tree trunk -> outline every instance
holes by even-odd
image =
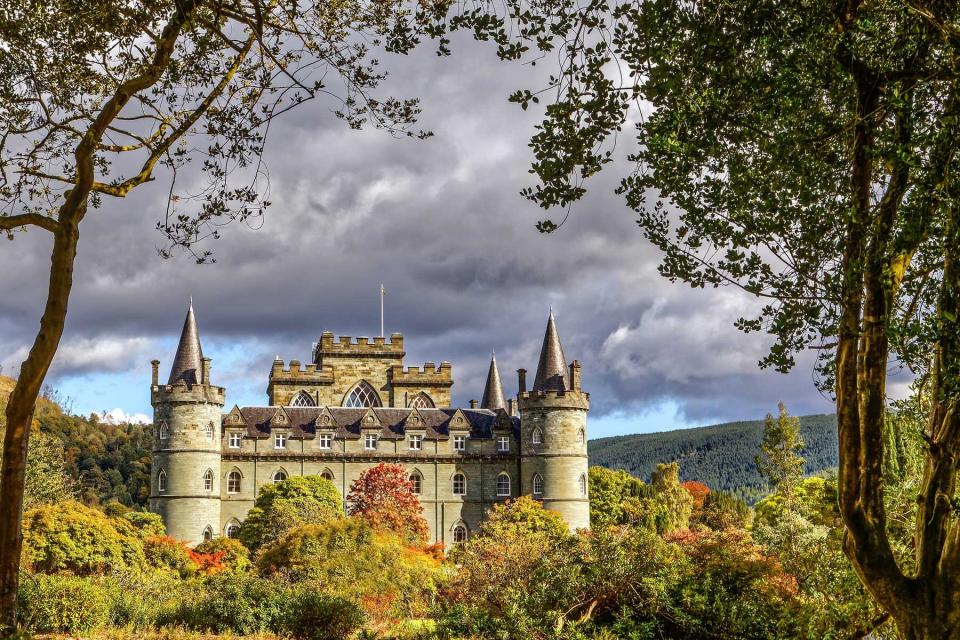
[[[16,603],[19,575],[19,564],[22,547],[21,523],[27,453],[34,408],[42,385],[63,333],[68,301],[73,279],[73,270],[78,237],[78,225],[85,211],[86,202],[70,193],[61,210],[60,225],[54,234],[47,302],[40,323],[40,328],[28,356],[21,366],[19,376],[6,408],[7,421],[0,474],[0,634],[14,629],[16,625]]]

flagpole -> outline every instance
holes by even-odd
[[[383,284],[381,283],[380,291],[381,297],[381,303],[380,308],[381,314],[381,329],[380,336],[385,338],[384,327],[384,305],[385,289]]]

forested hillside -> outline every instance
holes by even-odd
[[[754,460],[758,453],[763,431],[763,420],[755,420],[656,433],[631,435],[597,439],[589,442],[590,464],[615,469],[623,469],[647,481],[657,463],[676,461],[680,463],[680,480],[698,480],[712,488],[730,492],[752,503],[770,491],[758,472]],[[803,454],[806,459],[806,473],[813,473],[838,466],[838,447],[835,414],[800,416],[805,447]]]

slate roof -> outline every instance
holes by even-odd
[[[289,430],[289,437],[296,439],[311,439],[316,437],[316,430],[325,431],[323,424],[318,427],[317,418],[328,414],[331,419],[329,427],[337,439],[359,439],[363,431],[363,421],[368,412],[372,413],[380,424],[378,439],[403,439],[408,428],[423,433],[425,439],[446,440],[450,435],[452,420],[459,410],[467,421],[465,430],[471,438],[493,438],[499,412],[487,409],[466,409],[446,408],[434,409],[318,407],[267,407],[239,407],[242,423],[227,422],[227,418],[233,411],[223,416],[223,428],[246,427],[246,436],[256,438],[269,438],[274,425]],[[511,434],[519,440],[520,418],[508,416]],[[275,424],[275,417],[283,410],[289,421]],[[413,424],[409,419],[414,412],[421,417],[422,423]]]
[[[570,388],[568,371],[566,361],[558,335],[552,308],[548,320],[535,379],[533,385],[533,391],[564,391]]]
[[[201,371],[203,354],[200,343],[198,330],[191,300],[185,320],[177,350],[171,369],[168,384],[172,385],[182,380],[190,387],[200,382]]]
[[[481,408],[494,410],[497,409],[502,409],[506,407],[506,403],[495,356],[494,354],[491,359],[481,404]]]

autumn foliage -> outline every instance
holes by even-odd
[[[350,515],[360,518],[369,523],[374,530],[394,532],[411,542],[424,545],[430,536],[427,522],[421,515],[423,510],[418,497],[414,492],[406,470],[403,465],[381,463],[376,466],[366,470],[352,483],[347,498]]]
[[[710,491],[709,487],[704,483],[697,481],[686,481],[680,484],[694,499],[693,510],[698,510],[702,508],[705,500]]]

